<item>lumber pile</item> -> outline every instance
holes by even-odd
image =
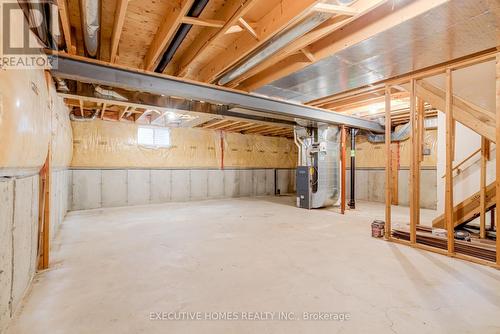
[[[481,242],[476,239],[472,239],[472,241],[455,240],[455,252],[466,255],[493,262],[496,262],[496,252],[494,242]],[[432,228],[423,226],[418,226],[416,240],[417,243],[445,250],[447,249],[447,239],[445,238],[436,236],[432,234]],[[409,230],[403,229],[394,229],[392,232],[392,237],[403,240],[410,241],[410,234]]]

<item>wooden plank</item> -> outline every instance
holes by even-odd
[[[417,133],[416,114],[416,100],[415,87],[416,85],[415,80],[410,80],[410,122],[411,126],[410,147],[410,217],[410,243],[415,245],[416,241],[416,228],[418,224],[417,219],[417,209],[418,211],[417,202],[419,188],[419,184],[417,183],[416,160]]]
[[[399,155],[399,142],[391,143],[391,151],[392,155],[391,160],[391,194],[392,192],[391,201],[392,205],[399,205],[399,190],[398,186],[399,178],[399,166],[400,162]]]
[[[234,27],[238,27],[242,32],[242,28],[238,24],[239,18],[245,15],[257,2],[257,0],[243,0],[240,2],[232,2],[223,8],[229,14],[223,15],[228,17],[223,27],[217,32],[214,35],[213,32],[207,31],[200,33],[192,43],[187,51],[183,55],[183,60],[180,64],[176,76],[185,77],[188,73],[190,67],[193,64],[209,50],[214,43],[228,33],[235,30]]]
[[[486,167],[488,159],[489,153],[489,149],[490,145],[488,140],[481,136],[481,155],[480,178],[480,238],[485,238],[486,236],[486,175]]]
[[[183,0],[179,7],[175,7],[165,18],[164,22],[158,30],[146,54],[144,61],[144,68],[149,71],[153,70],[160,56],[168,44],[170,42],[181,23],[183,17],[185,17],[193,4],[194,0]]]
[[[238,20],[238,23],[239,21],[241,27],[249,33],[254,39],[258,41],[260,40],[258,35],[257,33],[249,23],[242,17],[241,16]]]
[[[500,55],[497,55],[496,60],[496,130],[496,143],[500,142]],[[496,198],[496,209],[497,207],[496,221],[497,233],[498,235],[498,228],[500,225],[500,214],[498,214],[498,208],[500,208],[500,165],[498,162],[500,161],[500,149],[496,149],[496,194],[499,194]],[[497,266],[500,266],[500,237],[497,235],[496,242],[496,262]]]
[[[478,191],[473,194],[461,202],[454,206],[454,228],[480,215],[480,191]],[[487,211],[493,208],[496,200],[495,185],[496,184],[492,183],[486,187],[486,209]],[[433,219],[432,223],[433,227],[442,228],[446,228],[446,218],[444,214]]]
[[[249,84],[243,81],[276,64],[280,61],[296,53],[318,40],[330,34],[334,31],[342,27],[344,22],[348,20],[350,17],[342,15],[343,16],[336,16],[330,19],[315,29],[298,38],[252,68],[226,86],[233,87],[239,84],[239,88],[243,90],[250,91],[254,89],[253,84]],[[316,59],[312,53],[310,54]]]
[[[103,106],[101,110],[101,120],[105,119],[104,118],[105,113],[107,106],[107,102],[106,104],[104,101]]]
[[[445,110],[446,116],[446,163],[445,168],[446,172],[445,183],[445,217],[447,233],[447,246],[448,254],[451,255],[454,253],[454,221],[453,188],[453,154],[454,156],[453,148],[454,144],[453,141],[453,111],[452,100],[453,96],[452,83],[452,73],[449,68],[446,72]]]
[[[234,66],[277,33],[289,25],[294,23],[305,17],[317,2],[316,0],[282,0],[273,9],[258,21],[256,23],[257,26],[256,31],[260,38],[258,42],[248,34],[242,34],[232,43],[231,47],[224,50],[217,56],[206,66],[202,68],[194,79],[203,82],[214,82],[216,78],[232,66]]]
[[[319,12],[328,13],[332,14],[339,15],[353,16],[358,14],[359,13],[356,9],[346,6],[324,3],[318,3],[318,4],[314,6],[313,10]]]
[[[417,109],[418,131],[418,141],[419,139],[418,146],[418,157],[419,167],[424,158],[423,151],[425,139],[424,119],[425,117],[425,101],[422,99],[418,98],[417,101]]]
[[[300,50],[306,57],[311,63],[315,62],[315,58],[313,54],[312,55],[311,51],[306,47]]]
[[[217,20],[200,18],[186,16],[181,19],[182,23],[201,26],[208,27],[217,28],[221,28],[224,26],[225,22],[221,20]]]
[[[123,116],[129,111],[130,107],[126,106],[128,107],[124,107],[119,113],[118,117],[118,121],[122,120]]]
[[[452,103],[453,119],[468,127],[472,130],[494,142],[495,140],[495,131],[494,116],[490,113],[475,105],[455,95],[452,98]],[[419,81],[417,88],[417,95],[436,108],[441,111],[445,111],[446,109],[445,101],[446,93],[441,89],[425,81]],[[483,116],[485,113],[491,114],[487,117]]]
[[[111,37],[111,41],[110,62],[112,63],[116,62],[118,53],[118,47],[125,20],[126,13],[129,0],[117,0],[114,20],[112,36]]]
[[[415,95],[416,99],[416,111],[415,120],[416,124],[415,135],[415,147],[414,151],[415,175],[415,218],[416,226],[420,225],[420,197],[421,193],[420,188],[421,170],[421,162],[423,159],[423,150],[424,120],[425,109],[424,106],[424,101]]]
[[[82,117],[84,117],[84,104],[83,100],[80,99],[79,102],[80,112]]]
[[[76,54],[76,49],[73,45],[71,35],[71,31],[67,0],[57,0],[58,9],[60,18],[66,46],[67,50],[69,54]]]
[[[391,215],[392,193],[391,189],[392,173],[392,161],[391,138],[391,87],[386,85],[385,90],[385,151],[386,149],[385,183],[385,238],[388,239],[390,238],[392,229],[391,224]]]
[[[346,130],[347,132],[345,125],[342,125],[341,128],[341,204],[340,208],[341,214],[345,214],[346,204],[346,169],[347,165],[346,160],[346,136],[347,138]]]

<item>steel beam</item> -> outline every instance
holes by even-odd
[[[297,120],[303,120],[331,124],[344,124],[350,127],[381,133],[385,131],[382,126],[376,122],[328,111],[313,107],[246,93],[216,86],[188,81],[174,77],[144,72],[118,66],[112,66],[103,62],[59,55],[57,61],[57,67],[51,70],[52,74],[56,77],[112,87],[122,88],[127,90],[172,96],[204,101],[231,106],[236,106],[270,115],[291,117]]]

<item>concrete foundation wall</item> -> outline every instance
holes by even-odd
[[[356,169],[355,194],[355,199],[377,202],[385,202],[385,169]],[[437,209],[437,198],[436,169],[421,169],[421,194],[420,198],[421,204],[421,208],[432,209]],[[398,179],[398,197],[399,205],[405,206],[409,206],[409,169],[400,169]],[[350,196],[350,170],[346,171],[347,184],[346,195],[349,200]]]
[[[73,169],[71,178],[72,182],[71,210],[80,210],[111,207],[137,205],[154,203],[173,202],[221,198],[271,195],[275,193],[275,188],[282,194],[295,192],[295,169],[230,169],[222,170],[198,169]]]
[[[39,200],[39,175],[8,177],[0,177],[0,333],[5,328],[19,305],[37,269]],[[53,237],[64,217],[68,207],[69,186],[71,172],[66,170],[52,172],[51,232],[51,237]]]

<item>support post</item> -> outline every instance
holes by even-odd
[[[392,156],[391,182],[392,199],[392,205],[399,205],[399,187],[398,183],[399,181],[400,153],[400,142],[396,142],[391,144]]]
[[[223,131],[220,131],[220,142],[221,156],[221,160],[220,169],[223,170],[224,168],[224,135]]]
[[[346,205],[346,129],[345,125],[342,125],[341,130],[341,213],[343,214],[345,213]]]
[[[386,239],[390,239],[392,227],[391,226],[391,217],[392,189],[391,185],[392,177],[391,173],[392,167],[391,135],[391,90],[390,86],[386,85],[385,90],[385,139],[386,161],[385,171],[386,175],[385,182],[385,226],[384,230]]]
[[[500,143],[500,79],[500,55],[497,54],[496,59],[496,144]],[[500,206],[500,163],[499,165],[500,157],[500,149],[496,149],[496,206],[497,210]],[[500,238],[497,236],[496,241],[496,262],[497,266],[500,266]],[[497,235],[498,235],[498,228],[500,225],[500,214],[496,213],[496,223]]]
[[[355,137],[358,130],[356,129],[351,128],[351,145],[350,160],[351,158],[350,165],[350,198],[349,205],[348,203],[350,209],[355,209]]]
[[[489,159],[490,151],[490,145],[489,141],[485,137],[481,137],[481,155],[480,178],[480,238],[482,239],[486,238],[486,178],[486,166]]]
[[[445,97],[446,137],[446,156],[445,179],[445,218],[447,230],[447,247],[448,255],[453,255],[454,251],[454,216],[453,193],[453,177],[454,143],[453,128],[454,124],[452,104],[452,98],[453,94],[452,87],[452,73],[450,69],[447,69],[446,74],[446,93]]]
[[[416,230],[418,215],[417,213],[418,209],[417,203],[418,197],[418,189],[419,187],[417,174],[416,170],[417,166],[417,146],[419,141],[418,138],[417,126],[416,107],[416,83],[413,78],[410,82],[410,123],[411,127],[410,146],[410,211],[410,244],[416,244]]]

